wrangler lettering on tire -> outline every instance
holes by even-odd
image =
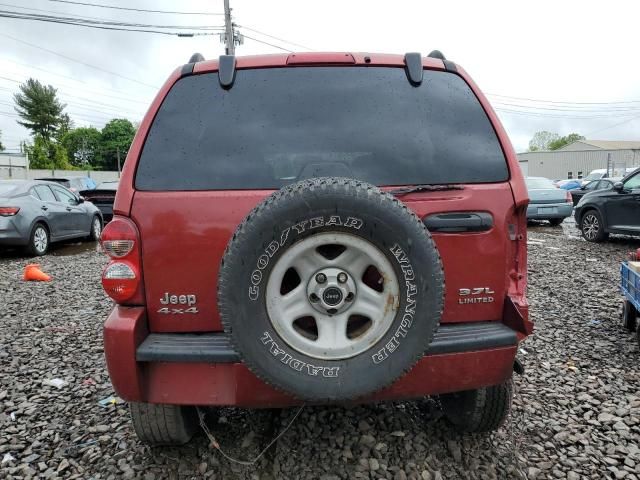
[[[357,398],[386,387],[411,368],[424,354],[439,324],[443,306],[444,278],[439,255],[429,233],[418,217],[394,197],[369,184],[342,178],[320,178],[298,182],[274,193],[254,209],[239,226],[225,250],[219,274],[218,302],[222,322],[247,366],[267,383],[303,399],[319,401]]]

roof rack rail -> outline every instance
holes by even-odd
[[[204,56],[200,53],[196,52],[190,57],[188,62],[186,63],[193,63],[198,62],[205,61],[205,60]]]
[[[428,57],[433,58],[439,59],[444,61],[446,58],[442,52],[438,50],[432,50],[428,55]]]
[[[422,57],[420,53],[414,52],[409,52],[411,53],[406,53],[404,58],[406,69],[407,76],[412,86],[418,86],[422,83],[423,77]]]
[[[446,70],[450,72],[457,72],[457,69],[455,63],[451,61],[446,59],[446,58],[442,52],[438,50],[433,50],[433,51],[429,53],[428,57],[432,58],[441,59],[444,64]]]

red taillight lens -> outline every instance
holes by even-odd
[[[20,207],[0,207],[0,216],[4,216],[6,217],[10,216],[14,216],[20,211]]]
[[[102,284],[105,291],[108,295],[118,303],[123,303],[132,298],[138,289],[139,284],[138,275],[135,267],[127,262],[112,262],[104,269],[102,277]]]
[[[572,203],[573,202],[573,198],[570,192],[568,191],[566,191],[566,200],[568,203]]]
[[[102,276],[102,284],[105,291],[116,303],[130,305],[139,305],[144,304],[144,297],[142,283],[140,248],[139,235],[136,225],[128,218],[116,216],[105,227],[101,236],[101,244],[105,253],[112,259],[103,271]]]

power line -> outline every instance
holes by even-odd
[[[611,118],[615,116],[611,114],[595,115],[586,115],[582,116],[572,115],[566,115],[546,113],[536,112],[529,112],[518,110],[514,110],[498,107],[494,110],[506,113],[520,115],[538,117],[556,118],[571,119],[582,119],[587,120],[603,118]],[[634,113],[626,113],[624,114],[614,115],[618,117],[623,117],[631,115],[634,115]]]
[[[546,100],[521,97],[508,96],[491,93],[487,93],[488,96],[498,97],[502,98],[518,100],[523,100],[533,102],[543,103],[558,104],[581,105],[602,105],[619,104],[640,103],[640,100],[623,101],[603,102],[578,102],[566,101]]]
[[[80,100],[85,100],[92,103],[94,105],[99,105],[103,107],[120,111],[121,107],[112,103],[103,103],[91,98],[83,97],[66,92],[66,89],[73,89],[73,91],[80,90],[68,85],[64,85],[60,86],[59,84],[54,87],[61,97],[67,97],[76,98]],[[21,83],[17,80],[14,80],[10,78],[0,76],[0,80],[8,80],[17,83]],[[6,91],[14,94],[14,91],[8,88],[4,88],[0,87],[0,90]],[[120,98],[124,102],[130,102],[133,100],[128,100],[121,97],[113,97],[116,98]],[[100,92],[93,92],[105,97],[111,97],[107,95]],[[138,102],[148,106],[151,102]]]
[[[243,34],[243,37],[248,39],[251,40],[276,48],[290,53],[293,53],[293,51],[280,46],[263,41],[246,35],[247,34]]]
[[[155,90],[159,90],[159,87],[116,73],[91,64],[86,63],[82,61],[67,56],[59,53],[19,39],[4,33],[0,33],[0,36],[11,39],[15,41],[49,53],[60,57],[65,59],[85,66],[114,76],[119,77],[124,79],[144,86]]]
[[[79,96],[63,92],[61,92],[59,96],[63,97],[65,96],[79,99],[88,101],[93,104],[101,106],[105,108],[110,109],[117,111],[127,111],[115,105],[106,103],[99,102],[93,99]],[[7,80],[18,83],[20,83],[19,81],[11,79],[6,77],[0,76],[0,79]],[[138,112],[129,111],[129,113],[138,114]],[[11,92],[13,92],[9,89],[2,89]],[[60,90],[60,88],[56,88],[56,90]],[[73,88],[71,87],[64,87],[67,88]]]
[[[527,109],[564,112],[585,113],[612,113],[628,111],[633,111],[635,112],[640,111],[640,105],[636,107],[630,106],[625,106],[605,108],[598,108],[582,107],[584,108],[553,106],[538,106],[518,104],[503,102],[494,102],[497,105],[512,107],[519,107]]]
[[[31,13],[19,12],[8,10],[2,10],[3,13],[7,13],[32,17],[60,20],[68,20],[102,25],[121,26],[148,28],[164,28],[208,30],[218,30],[224,27],[220,25],[176,25],[154,24],[116,20],[102,17],[93,17],[83,16],[41,9],[34,9],[11,4],[0,3],[0,6],[7,6],[27,10],[41,11],[54,15],[35,14]]]
[[[98,91],[76,86],[71,86],[63,84],[57,84],[55,88],[71,88],[75,90],[79,90],[107,97],[145,105],[149,105],[151,101],[143,101],[129,97],[109,95],[101,91]],[[40,71],[76,82],[84,85],[84,82],[79,81],[78,79],[67,75],[60,74],[44,68],[26,64],[5,58],[4,61],[25,67],[31,69]],[[123,91],[107,87],[101,87],[101,89],[112,91],[117,93],[121,93]]]
[[[274,36],[260,31],[243,25],[239,25],[237,24],[238,27],[245,29],[270,38],[292,45],[309,50],[315,50],[311,48],[294,42],[293,42]]]
[[[66,104],[73,107],[80,107],[78,108],[88,107],[84,109],[98,113],[103,113],[104,110],[112,110],[115,114],[120,113],[142,116],[141,112],[136,112],[124,109],[118,107],[94,101],[93,100],[71,95],[65,95],[70,97],[75,98],[82,100],[87,100],[92,103],[90,104],[74,101],[68,102],[63,98],[59,98]],[[13,104],[0,101],[0,102],[13,107]],[[61,97],[65,97],[62,94]]]
[[[92,113],[80,113],[72,111],[68,112],[72,118],[77,117],[85,120],[97,122],[105,123],[117,117],[117,114],[109,115],[102,115],[100,111],[96,110],[92,110],[81,107],[79,107],[74,104],[67,105],[73,110],[78,108],[87,112],[94,112]],[[0,101],[1,105],[9,106],[13,106],[13,104],[6,102]],[[14,116],[20,117],[20,115],[16,113]]]
[[[224,13],[198,12],[190,12],[172,11],[158,10],[140,9],[108,5],[83,2],[72,1],[68,0],[49,0],[53,2],[70,4],[88,6],[111,9],[131,11],[139,12],[156,13],[168,14],[185,15],[202,15],[217,16],[224,15]]]
[[[145,26],[138,28],[122,22],[86,21],[70,18],[41,15],[31,14],[25,14],[18,12],[0,11],[0,18],[4,18],[60,24],[105,30],[134,32],[135,33],[147,33],[183,37],[206,36],[217,35],[217,33],[200,31],[192,32],[181,32],[177,31],[173,32],[169,31],[157,30],[154,28],[183,28],[178,26],[163,26],[149,27]],[[199,30],[212,30],[217,29],[220,27],[204,27]],[[111,25],[123,24],[125,26],[111,26]]]
[[[17,83],[21,83],[20,81],[9,78],[8,77],[0,76],[0,79],[2,79],[13,82]]]
[[[594,131],[591,132],[586,135],[591,136],[595,134],[609,129],[618,126],[628,123],[632,121],[640,118],[640,116],[636,116],[626,120],[607,127]]]

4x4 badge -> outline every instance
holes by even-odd
[[[459,294],[458,304],[464,304],[491,303],[495,301],[493,295],[495,292],[489,287],[476,287],[474,288],[463,288],[459,289]]]

